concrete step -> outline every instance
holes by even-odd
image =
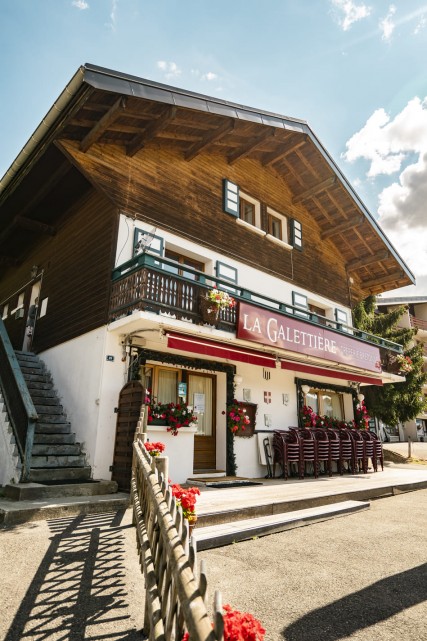
[[[205,470],[199,470],[193,473],[191,477],[186,481],[190,484],[192,480],[198,480],[204,482],[207,478],[207,480],[226,477],[226,471],[222,470],[210,469]]]
[[[32,452],[32,456],[69,456],[71,455],[76,456],[80,455],[81,451],[81,447],[79,443],[69,444],[54,444],[50,443],[48,444],[33,444]]]
[[[52,381],[47,382],[29,381],[25,381],[27,382],[27,386],[30,392],[30,394],[35,390],[50,390],[54,391],[54,386]],[[56,394],[56,392],[53,393]]]
[[[58,414],[51,416],[47,414],[43,414],[45,415],[42,415],[39,422],[42,424],[67,424],[68,422],[67,418],[64,415]]]
[[[69,497],[54,499],[43,499],[32,501],[22,501],[18,502],[5,500],[0,501],[0,524],[7,526],[12,525],[20,524],[32,521],[52,519],[79,514],[83,514],[115,512],[129,508],[129,495],[124,493],[116,493],[97,496],[77,497]]]
[[[67,434],[71,433],[71,423],[63,421],[51,422],[46,422],[46,416],[43,416],[43,420],[36,423],[35,432],[37,434]]]
[[[46,434],[36,433],[34,437],[34,443],[33,448],[35,445],[50,444],[75,444],[75,433],[63,434]]]
[[[118,487],[115,481],[98,480],[89,482],[73,482],[62,484],[50,484],[32,483],[10,484],[5,486],[4,494],[6,498],[16,501],[22,501],[59,498],[74,496],[82,497],[85,496],[97,496],[107,494],[113,494],[117,492]]]
[[[203,527],[197,526],[193,532],[193,536],[196,542],[197,551],[219,547],[237,542],[254,538],[312,524],[340,516],[344,516],[371,507],[369,502],[349,500],[342,502],[273,515],[247,519]]]
[[[32,468],[30,471],[30,481],[37,483],[45,483],[61,481],[76,481],[83,482],[91,479],[91,466],[84,466],[86,467],[54,468]]]
[[[19,350],[15,350],[15,354],[18,360],[25,360],[38,359],[39,357],[33,352]]]
[[[32,455],[30,465],[31,469],[38,468],[60,468],[64,467],[71,468],[81,468],[85,466],[86,462],[85,456],[80,454],[81,455],[69,455],[61,456],[63,455],[56,456]]]
[[[39,361],[30,362],[26,361],[27,362],[20,362],[20,367],[25,379],[27,375],[35,374],[36,375],[44,374],[45,375],[47,374],[45,366]]]
[[[60,402],[57,395],[53,389],[48,390],[34,390],[30,391],[31,398],[35,406],[59,406]]]
[[[46,374],[39,374],[33,373],[35,374],[24,374],[24,379],[26,380],[27,384],[28,385],[34,382],[47,383],[51,383],[52,385],[52,380],[50,376]]]
[[[63,409],[62,405],[44,405],[34,404],[36,410],[39,415],[59,416],[63,415]],[[43,420],[46,420],[46,417],[43,417]]]

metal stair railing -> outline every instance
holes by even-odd
[[[31,459],[36,423],[39,419],[13,348],[4,324],[0,317],[0,384],[9,419],[12,426],[22,464],[21,482],[29,482]]]

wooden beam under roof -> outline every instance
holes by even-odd
[[[352,260],[347,264],[346,268],[348,272],[356,271],[360,269],[368,266],[374,263],[382,261],[390,257],[389,251],[385,250],[368,256]]]
[[[149,124],[143,132],[135,137],[132,142],[127,145],[126,150],[126,155],[131,157],[135,155],[139,150],[143,148],[145,144],[155,138],[158,132],[165,128],[175,117],[177,109],[176,107],[167,105],[160,110],[158,117]]]
[[[280,159],[284,158],[293,152],[305,145],[307,139],[305,134],[303,134],[303,139],[297,141],[293,144],[289,146],[284,143],[280,150],[275,151],[265,155],[262,161],[262,167],[268,167],[270,166]]]
[[[308,189],[292,198],[292,203],[297,204],[302,202],[308,199],[313,197],[331,187],[336,183],[336,176],[334,175],[314,185]]]
[[[405,276],[404,272],[402,270],[389,274],[385,274],[384,277],[377,277],[366,281],[360,280],[360,287],[363,289],[367,289],[375,287],[382,287],[397,282]]]
[[[260,145],[266,140],[275,136],[278,130],[269,128],[268,130],[263,132],[254,138],[253,138],[244,145],[235,150],[228,155],[228,163],[232,164],[238,160],[243,158],[247,156]]]
[[[14,220],[15,225],[21,228],[33,231],[38,231],[51,236],[55,235],[56,231],[55,227],[51,225],[46,224],[40,221],[17,215]]]
[[[363,224],[365,218],[362,216],[357,216],[340,224],[332,226],[321,233],[321,239],[324,240],[326,239],[350,230]]]
[[[89,149],[91,145],[95,143],[115,120],[122,114],[126,106],[126,100],[124,97],[120,97],[110,108],[88,133],[83,139],[80,144],[80,150],[85,153]]]
[[[0,265],[3,265],[7,267],[13,267],[19,264],[17,259],[7,255],[3,254],[1,255],[0,256]]]
[[[195,157],[202,151],[215,142],[219,140],[223,137],[228,133],[234,129],[235,125],[235,120],[229,120],[224,123],[219,127],[208,133],[200,140],[191,145],[184,155],[184,160],[189,161]]]

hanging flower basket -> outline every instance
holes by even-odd
[[[201,294],[199,301],[199,306],[200,314],[202,318],[203,322],[212,325],[217,326],[219,322],[220,307],[211,301],[205,294]]]

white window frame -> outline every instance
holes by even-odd
[[[248,227],[249,228],[257,230],[263,234],[261,235],[266,235],[266,232],[261,229],[261,206],[260,201],[257,200],[241,190],[240,189],[239,198],[239,214],[237,219],[238,223]],[[240,218],[240,203],[242,199],[254,205],[255,207],[255,226],[247,222]]]

